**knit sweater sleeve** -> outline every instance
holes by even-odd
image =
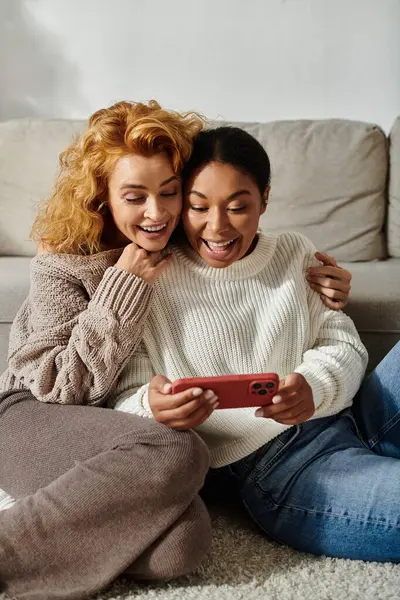
[[[104,272],[91,298],[80,280],[69,271],[58,268],[41,268],[33,261],[31,271],[31,286],[28,300],[21,310],[29,313],[25,318],[28,323],[28,331],[21,337],[18,322],[24,320],[24,314],[18,314],[11,332],[8,362],[9,369],[38,400],[51,403],[101,405],[113,387],[127,359],[131,356],[141,339],[142,327],[150,305],[151,287],[141,279],[114,266],[108,267]]]
[[[367,352],[351,319],[341,311],[334,311],[326,307],[322,302],[320,296],[307,285],[306,290],[309,315],[309,336],[307,348],[303,354],[303,361],[294,371],[302,374],[312,388],[314,402],[316,409],[313,419],[335,414],[352,404],[352,400],[359,388],[366,369],[368,358]],[[305,272],[308,266],[317,264],[314,255],[315,249],[305,237],[302,242],[305,246],[303,267],[305,279]]]

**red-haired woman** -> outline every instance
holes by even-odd
[[[154,421],[108,409],[134,386],[128,363],[133,354],[140,355],[141,332],[150,307],[153,283],[168,266],[171,256],[164,250],[179,218],[182,206],[180,171],[191,154],[193,137],[203,128],[203,121],[193,113],[183,115],[162,109],[157,103],[141,104],[120,102],[91,116],[86,132],[61,154],[61,170],[52,196],[47,200],[33,227],[34,237],[40,241],[40,251],[31,263],[31,289],[13,324],[10,339],[8,370],[0,377],[0,486],[18,500],[10,509],[0,511],[0,580],[9,594],[18,598],[80,598],[99,590],[124,571],[139,579],[169,579],[193,570],[209,548],[211,534],[208,514],[198,495],[209,466],[207,447],[193,431],[175,431]],[[348,293],[347,273],[333,265],[335,277],[322,289],[325,302],[345,302]],[[206,390],[200,399],[205,420],[213,409]]]

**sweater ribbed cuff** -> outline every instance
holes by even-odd
[[[149,384],[148,384],[144,386],[145,389],[143,395],[142,393],[141,401],[141,405],[146,416],[152,419],[153,415],[149,402]]]
[[[327,381],[326,370],[319,368],[318,363],[312,366],[308,364],[302,364],[293,371],[304,376],[310,386],[312,390],[314,405],[316,409],[317,409],[324,399],[325,393],[325,385],[330,382]]]
[[[120,320],[131,320],[135,322],[140,322],[148,308],[152,292],[151,286],[142,279],[124,270],[117,267],[109,267],[105,272],[99,285],[90,302],[90,303],[99,304],[110,309],[115,313],[119,315]]]
[[[148,400],[148,393],[149,383],[140,388],[135,391],[135,393],[128,397],[117,402],[114,408],[116,410],[123,412],[134,414],[142,417],[153,418],[153,414],[150,407]]]

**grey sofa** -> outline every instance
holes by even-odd
[[[319,250],[331,253],[353,273],[351,300],[346,310],[353,319],[370,353],[370,368],[374,367],[400,338],[400,117],[394,124],[389,138],[374,124],[341,120],[303,121],[282,121],[270,123],[237,123],[256,136],[269,152],[272,166],[272,188],[268,210],[262,218],[262,227],[271,230],[297,230],[311,238]],[[6,366],[9,330],[14,317],[29,290],[29,264],[36,248],[28,238],[37,203],[49,194],[57,167],[59,153],[85,125],[84,121],[20,119],[0,123],[0,373]]]

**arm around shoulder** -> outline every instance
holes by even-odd
[[[366,369],[368,360],[368,355],[352,320],[342,312],[330,309],[323,303],[318,293],[306,285],[306,291],[308,314],[308,337],[306,349],[303,353],[303,362],[294,370],[304,376],[312,389],[314,403],[316,410],[313,418],[328,416],[339,412],[350,405],[360,385]],[[304,274],[310,266],[316,266],[315,247],[307,238],[298,234],[289,234],[285,236],[292,248],[298,252]]]
[[[311,387],[316,410],[314,418],[318,418],[335,414],[352,404],[352,400],[359,388],[367,366],[368,354],[351,319],[343,313],[334,311],[324,306],[318,294],[310,290],[309,297],[310,331],[310,348],[303,353],[303,362],[295,371],[303,375]]]

